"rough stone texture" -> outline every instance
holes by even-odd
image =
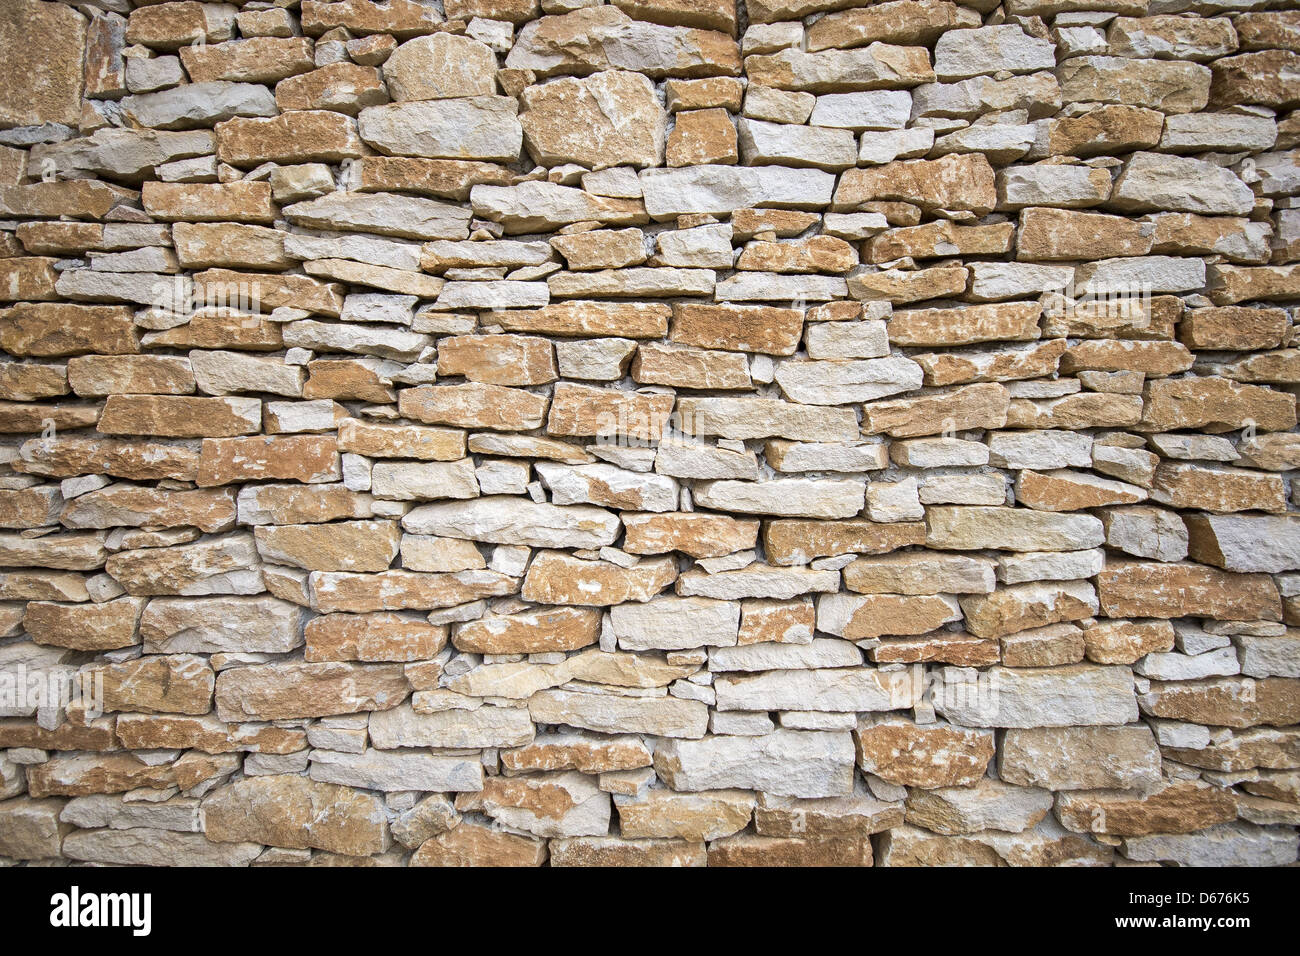
[[[256,2],[9,0],[0,9],[0,743],[0,862],[106,865],[981,865],[1294,864],[1300,811],[1300,436],[1296,433],[1300,288],[1300,24],[1292,3],[1116,0],[434,0]],[[19,668],[80,671],[99,695],[87,709],[8,699],[2,679]]]

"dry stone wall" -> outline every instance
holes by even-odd
[[[1300,803],[1300,437],[1295,433],[1300,272],[1300,8],[1273,0],[280,0],[244,3],[4,0],[0,24],[0,857],[9,862],[172,864],[1273,865],[1296,862]]]

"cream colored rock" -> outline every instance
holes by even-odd
[[[528,701],[528,713],[536,723],[561,725],[604,733],[642,733],[660,737],[697,739],[705,736],[708,720],[708,707],[700,702],[672,697],[627,697],[601,693],[560,690],[540,691]]]
[[[666,740],[655,749],[655,771],[673,790],[694,792],[733,788],[801,798],[839,797],[852,793],[854,752],[851,736],[846,733],[793,731],[781,730],[757,737],[710,737],[700,741]]]
[[[383,76],[394,101],[424,100],[489,95],[495,94],[496,59],[490,48],[474,39],[449,33],[435,33],[429,36],[417,37],[401,44],[384,62]]]
[[[707,841],[723,838],[744,829],[752,817],[756,799],[754,795],[738,790],[720,790],[695,793],[677,793],[671,790],[651,789],[641,798],[614,796],[622,836],[630,838],[682,839],[696,841]]]
[[[882,672],[865,667],[799,670],[776,670],[758,674],[718,677],[714,682],[718,710],[760,711],[793,710],[844,712],[886,711],[910,707],[918,700],[919,688],[906,672]]]
[[[857,516],[863,509],[865,485],[860,480],[842,479],[806,479],[786,478],[757,483],[732,481],[717,481],[696,487],[694,496],[697,503],[703,506],[731,512],[816,518],[847,518]]]
[[[491,777],[486,779],[482,789],[472,794],[463,794],[455,801],[459,810],[479,810],[504,826],[549,838],[605,835],[608,831],[611,813],[610,795],[601,791],[588,775],[570,771],[512,777]]]
[[[641,604],[621,604],[610,610],[611,628],[620,648],[632,651],[657,650],[681,650],[706,646],[730,646],[736,644],[740,620],[740,608],[738,604],[705,598],[664,597]]]
[[[1006,732],[998,761],[998,771],[1002,781],[1022,786],[1044,787],[1056,791],[1107,789],[1133,790],[1152,786],[1160,780],[1161,756],[1154,737],[1146,726],[1139,724],[1127,726],[1079,726],[1075,727],[1012,729]]]
[[[612,544],[618,534],[619,522],[616,516],[599,508],[584,505],[562,506],[541,504],[504,496],[489,496],[462,503],[458,502],[422,505],[409,512],[403,520],[403,529],[416,534],[430,534],[497,543],[524,544],[536,547],[597,547]]]
[[[950,787],[970,787],[983,777],[994,751],[992,732],[942,724],[921,725],[898,717],[864,718],[858,721],[854,734],[857,765],[864,771],[896,785],[927,789]]]
[[[521,122],[528,151],[536,162],[550,167],[571,161],[595,169],[626,165],[649,167],[663,163],[666,117],[649,78],[635,73],[614,70],[596,73],[582,79],[566,78],[526,89],[521,98]]]
[[[1058,667],[1021,669],[996,666],[978,679],[987,682],[987,690],[980,693],[962,685],[969,683],[972,674],[949,668],[943,675],[944,688],[935,708],[948,719],[968,726],[1029,728],[1120,724],[1132,722],[1137,716],[1137,702],[1132,673],[1127,667],[1075,664]]]
[[[203,804],[207,837],[218,844],[244,841],[296,848],[313,847],[352,856],[365,856],[386,850],[391,843],[387,824],[379,798],[338,785],[314,782],[302,777],[274,775],[247,778],[215,791],[206,798]]]

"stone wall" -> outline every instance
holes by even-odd
[[[1300,562],[1297,305],[1300,291],[1300,5],[1290,0],[374,0],[3,2],[0,24],[0,857],[7,862],[290,864],[1282,864],[1296,861],[1300,810]]]

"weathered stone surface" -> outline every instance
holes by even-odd
[[[253,842],[292,848],[315,848],[352,856],[366,856],[386,850],[391,843],[387,823],[379,798],[341,786],[311,781],[303,777],[274,775],[247,778],[213,792],[203,802],[207,837],[217,843]]]
[[[103,706],[108,711],[134,711],[152,713],[204,714],[210,710],[214,683],[213,671],[202,657],[189,655],[172,654],[145,657],[121,664],[113,664],[94,670],[94,679],[103,681]]]
[[[480,789],[484,783],[481,764],[469,758],[405,752],[389,752],[369,750],[359,754],[334,752],[316,749],[311,753],[310,779],[349,786],[386,791],[402,790],[473,791]]]
[[[469,383],[461,385],[422,386],[403,390],[399,396],[399,409],[409,417],[425,423],[468,428],[489,428],[501,430],[528,430],[540,427],[548,404],[546,398],[526,391],[490,384]]]
[[[1187,781],[1175,781],[1138,798],[1108,794],[1097,795],[1078,793],[1062,794],[1056,808],[1056,816],[1066,828],[1079,832],[1094,832],[1128,836],[1141,836],[1153,833],[1179,833],[1192,832],[1236,819],[1236,804],[1229,790]]]
[[[33,860],[59,857],[61,851],[63,833],[59,824],[60,811],[63,805],[61,800],[34,800],[20,797],[0,802],[0,850],[8,857],[20,860]]]
[[[658,440],[662,435],[673,406],[672,396],[656,391],[623,392],[561,382],[555,389],[546,423],[546,431],[552,435],[601,438],[607,441],[621,437],[644,442]]]
[[[1022,832],[1036,825],[1046,815],[1052,800],[1049,791],[1012,786],[984,777],[973,787],[956,787],[911,791],[906,804],[908,820],[937,833],[954,834],[977,832],[987,829],[1015,833]]]
[[[438,866],[453,867],[476,866],[540,866],[547,858],[547,841],[522,836],[478,824],[464,822],[443,833],[436,835],[419,846],[411,858],[411,866]]]
[[[476,185],[470,190],[474,213],[496,222],[500,222],[508,233],[525,233],[557,228],[578,222],[599,221],[608,225],[632,225],[647,222],[646,208],[640,200],[597,196],[582,190],[550,183],[528,181],[513,186]]]
[[[649,790],[644,798],[615,797],[621,832],[625,838],[649,838],[709,841],[729,836],[748,826],[755,804],[755,797],[743,791],[733,790],[706,791],[701,793],[681,794],[666,790]]]
[[[0,346],[14,356],[59,357],[93,352],[109,355],[139,352],[139,335],[132,323],[130,310],[120,306],[88,306],[59,303],[20,303],[0,313]]]
[[[979,305],[956,309],[928,309],[900,312],[895,314],[888,327],[891,344],[907,346],[942,346],[965,345],[990,341],[1019,341],[1039,338],[1038,323],[1042,308],[1035,303],[1009,303],[1004,305]]]
[[[424,714],[413,711],[410,706],[404,705],[392,709],[372,712],[369,724],[370,737],[374,747],[384,750],[412,747],[420,748],[473,749],[484,747],[515,747],[527,744],[535,737],[528,711],[520,707],[484,707],[470,711],[446,711]]]
[[[624,165],[647,167],[657,165],[663,161],[666,117],[649,80],[640,74],[609,70],[581,79],[562,79],[526,90],[521,100],[521,117],[527,149],[535,161],[548,166],[572,161],[595,169]]]
[[[757,737],[711,737],[700,741],[666,740],[655,749],[655,771],[672,789],[682,791],[706,791],[731,788],[760,790],[765,793],[804,798],[847,796],[853,789],[853,743],[848,733],[790,731],[783,730]]]
[[[409,40],[394,50],[384,63],[383,70],[384,79],[394,100],[399,101],[439,99],[495,94],[496,59],[487,46],[469,37],[440,32]]]
[[[6,127],[57,123],[77,125],[81,117],[81,98],[84,80],[80,66],[87,39],[86,20],[72,8],[29,0],[21,0],[9,7],[0,25],[0,43],[12,59],[12,71],[0,89],[0,120]],[[42,38],[41,44],[30,42],[37,36]]]
[[[635,554],[659,554],[671,551],[680,551],[696,558],[718,557],[752,548],[756,542],[759,525],[758,521],[704,513],[687,513],[675,512],[666,514],[624,514],[622,518],[624,529],[623,549]]]
[[[1256,385],[1240,385],[1225,379],[1213,377],[1198,377],[1152,382],[1148,388],[1142,426],[1158,431],[1180,428],[1200,428],[1213,433],[1244,427],[1248,419],[1262,430],[1287,430],[1294,426],[1295,410],[1291,396]]]
[[[1238,215],[1248,212],[1254,203],[1249,191],[1230,171],[1199,160],[1151,153],[1135,153],[1116,181],[1110,204],[1126,211],[1160,209],[1197,213]]]
[[[861,593],[929,594],[940,593],[984,593],[994,590],[994,563],[984,558],[916,552],[857,559],[844,568],[844,584],[849,590]]]
[[[752,351],[776,355],[792,355],[797,348],[803,327],[803,315],[796,310],[754,305],[713,305],[679,304],[674,307],[670,337],[673,341],[704,348]]]
[[[224,162],[239,166],[252,166],[267,160],[286,164],[315,161],[334,162],[358,156],[362,153],[362,145],[352,121],[343,114],[325,110],[296,110],[271,118],[233,118],[217,125],[217,156]]]
[[[672,583],[678,577],[674,561],[670,558],[646,558],[627,568],[602,560],[584,560],[559,551],[544,551],[531,562],[520,593],[527,600],[547,604],[574,604],[584,606],[600,606],[620,604],[625,601],[647,601]]]
[[[902,823],[903,811],[900,805],[875,799],[859,783],[851,796],[803,799],[761,794],[754,812],[755,829],[760,836],[793,837],[804,835],[819,838],[879,832]]]
[[[1116,564],[1103,570],[1097,577],[1098,596],[1102,612],[1110,617],[1145,617],[1176,618],[1190,615],[1223,620],[1280,620],[1281,610],[1277,589],[1267,576],[1231,573],[1186,563],[1161,563],[1127,562]]]
[[[983,727],[1056,727],[1126,723],[1136,719],[1137,705],[1132,674],[1127,667],[1074,664],[1059,667],[1020,669],[996,666],[980,678],[988,681],[988,693],[972,693],[962,686],[967,676],[956,670],[945,671],[943,697],[936,702],[936,709],[948,719],[968,726]]]
[[[1127,856],[1137,861],[1166,861],[1185,866],[1263,866],[1284,865],[1291,862],[1296,849],[1295,840],[1282,831],[1256,827],[1250,824],[1239,822],[1219,825],[1197,833],[1182,835],[1139,836],[1124,839],[1122,845]]]
[[[309,662],[353,660],[371,662],[420,660],[435,657],[447,642],[446,626],[436,626],[394,614],[381,612],[363,615],[328,614],[312,619],[303,631],[306,644],[304,658]]]
[[[487,617],[456,628],[452,640],[457,648],[467,652],[498,654],[539,653],[574,650],[596,643],[599,636],[600,617],[596,611],[579,608],[554,608],[496,617]]]
[[[27,605],[22,620],[24,629],[32,640],[39,644],[64,647],[78,650],[99,651],[128,647],[138,642],[136,631],[144,604],[142,599],[126,597],[98,604],[72,605],[31,601]]]
[[[1213,65],[1213,80],[1210,92],[1212,105],[1218,106],[1233,103],[1250,103],[1274,107],[1293,105],[1297,97],[1297,90],[1291,74],[1294,69],[1296,55],[1294,50],[1267,50],[1224,57]]]
[[[974,550],[986,548],[1009,550],[1069,550],[1099,546],[1105,539],[1100,521],[1087,515],[1070,515],[999,508],[942,506],[928,509],[929,531],[926,543],[931,547],[952,550]]]
[[[863,432],[869,434],[885,433],[896,439],[979,428],[999,428],[1005,425],[1009,400],[1006,389],[1000,385],[991,383],[932,393],[922,397],[870,402],[864,407]]]
[[[602,737],[580,732],[564,732],[538,736],[528,745],[501,752],[502,764],[509,770],[523,772],[534,771],[576,770],[586,773],[602,773],[636,769],[651,766],[651,753],[637,736]]]
[[[544,837],[563,837],[602,835],[607,832],[611,813],[610,796],[598,789],[588,776],[574,772],[560,772],[512,778],[494,777],[485,780],[482,790],[457,797],[457,809],[475,809],[483,812],[505,826]]]
[[[776,54],[745,57],[745,69],[751,81],[785,89],[805,90],[816,93],[875,89],[892,86],[911,86],[934,79],[927,50],[914,47],[896,47],[881,43],[871,45],[864,49],[823,51],[819,53],[806,53],[796,50],[784,50]]]
[[[449,159],[511,161],[517,157],[522,143],[522,129],[517,116],[518,104],[511,98],[487,95],[396,103],[371,107],[361,111],[357,120],[360,138],[386,155]]]
[[[739,627],[740,609],[738,605],[704,598],[685,598],[665,597],[642,604],[626,604],[612,608],[610,614],[611,628],[622,649],[635,651],[652,649],[679,650],[704,646],[726,646],[735,644]]]
[[[909,545],[925,543],[926,529],[922,522],[879,523],[865,520],[832,521],[797,520],[772,520],[764,527],[764,544],[770,560],[779,565],[806,564],[817,558],[854,553],[881,554]]]
[[[953,786],[969,786],[983,776],[994,752],[992,732],[972,730],[945,725],[918,725],[902,719],[889,717],[880,719],[861,718],[854,733],[857,765],[864,771],[895,784],[928,789]]]
[[[951,3],[921,0],[916,2],[878,4],[872,7],[845,10],[831,13],[816,21],[808,31],[808,50],[815,52],[823,49],[862,46],[876,41],[904,45],[929,45],[948,29],[975,26],[978,22],[971,12]]]
[[[956,599],[945,595],[905,596],[888,594],[856,595],[833,594],[819,598],[817,626],[822,631],[851,639],[874,638],[887,635],[898,636],[926,633],[961,618],[961,612]]]
[[[203,834],[171,832],[150,827],[142,828],[87,830],[70,833],[64,841],[63,852],[68,858],[86,863],[125,866],[198,866],[231,867],[246,866],[265,849],[259,842],[235,842],[220,844],[212,842]]]
[[[1295,569],[1297,562],[1295,533],[1298,526],[1290,519],[1285,517],[1210,515],[1190,515],[1186,520],[1189,537],[1189,551],[1193,560],[1235,572],[1281,572]]]
[[[841,177],[833,201],[836,211],[849,211],[861,203],[876,200],[889,200],[909,202],[927,209],[939,208],[968,210],[980,215],[987,213],[997,204],[992,169],[987,159],[978,154],[952,154],[936,160],[913,160],[896,162],[871,168],[847,170]]]
[[[1084,629],[1083,636],[1087,658],[1097,663],[1110,664],[1131,664],[1149,653],[1171,651],[1174,645],[1174,629],[1168,622],[1156,620],[1146,621],[1101,621]]]
[[[862,511],[864,485],[856,480],[823,480],[816,482],[806,479],[787,478],[758,483],[719,481],[697,487],[694,500],[706,507],[748,514],[764,514],[828,519],[854,517]]]
[[[1054,790],[1135,789],[1149,787],[1160,780],[1160,752],[1150,730],[1142,725],[1119,726],[1013,729],[1006,732],[998,760],[998,775],[1006,782],[1024,786],[1038,786]]]
[[[1293,679],[1273,678],[1258,680],[1248,677],[1234,677],[1228,676],[1199,681],[1157,682],[1141,697],[1143,711],[1153,716],[1217,726],[1243,728],[1261,725],[1284,726],[1295,722],[1300,704],[1300,683]]]
[[[48,761],[28,768],[28,789],[32,797],[63,796],[81,796],[100,793],[120,793],[140,788],[165,789],[176,786],[189,788],[210,779],[228,775],[238,766],[238,759],[232,755],[211,756],[192,754],[166,764],[151,764],[130,753],[53,755]]]
[[[1167,113],[1192,113],[1204,108],[1209,98],[1211,74],[1208,68],[1195,63],[1140,59],[1129,57],[1084,56],[1067,60],[1058,68],[1063,100],[1067,102],[1081,101],[1124,104],[1160,110]]]
[[[597,547],[612,544],[618,533],[619,521],[612,513],[588,505],[557,506],[524,501],[504,496],[488,496],[470,501],[422,505],[412,510],[403,520],[403,528],[411,533],[437,535],[500,543],[525,544],[537,547]]]
[[[789,169],[779,166],[738,167],[722,165],[703,165],[673,169],[643,171],[640,177],[645,199],[645,210],[651,218],[660,219],[691,212],[728,213],[734,209],[755,206],[769,206],[794,209],[823,206],[830,201],[835,178],[830,172],[814,169]]]
[[[670,697],[642,698],[560,690],[545,690],[533,695],[528,702],[528,713],[536,723],[561,725],[604,733],[628,732],[649,734],[661,737],[696,739],[704,737],[708,721],[708,708],[701,702]]]
[[[785,396],[791,400],[802,404],[831,405],[866,402],[919,387],[924,377],[920,367],[909,359],[900,356],[852,361],[823,362],[794,359],[780,363],[776,371],[776,380]]]
[[[813,592],[832,592],[837,584],[837,572],[802,568],[788,568],[755,563],[739,569],[709,573],[698,569],[690,569],[678,579],[677,592],[684,596],[703,596],[726,600],[762,597],[785,600]]]
[[[322,612],[360,612],[409,609],[426,610],[453,606],[487,597],[512,593],[516,580],[493,571],[469,570],[456,573],[429,573],[391,570],[374,574],[347,572],[309,572],[307,582],[312,608]]]
[[[808,840],[775,838],[742,834],[714,842],[709,848],[709,865],[719,867],[791,866],[796,867],[823,866],[870,866],[872,862],[871,843],[863,837],[850,837],[831,840]]]
[[[1048,141],[1051,152],[1082,157],[1154,146],[1161,142],[1164,123],[1181,117],[1165,117],[1158,111],[1135,106],[1115,105],[1102,105],[1078,115],[1052,120],[1049,126]]]
[[[740,71],[739,46],[728,35],[714,31],[660,25],[632,19],[616,6],[578,9],[564,15],[544,17],[525,25],[504,63],[508,68],[532,70],[543,76],[559,73],[582,73],[609,68],[637,71],[653,78],[665,76],[690,77],[734,74]]]
[[[772,399],[741,398],[684,398],[678,402],[677,413],[681,418],[683,431],[699,435],[717,435],[730,439],[778,437],[804,441],[854,440],[858,434],[856,417],[851,410],[809,406]]]
[[[150,601],[140,621],[140,635],[147,653],[221,653],[226,652],[283,653],[299,645],[302,610],[295,605],[269,596],[221,596],[208,598],[157,598]]]
[[[223,671],[217,681],[215,698],[218,715],[224,720],[257,719],[287,719],[348,713],[393,707],[407,697],[408,685],[399,665],[353,665],[341,663],[284,663],[252,665]]]
[[[684,167],[701,164],[735,164],[740,158],[736,128],[725,109],[713,108],[676,113],[674,126],[667,139],[666,150],[667,165],[671,167]]]
[[[1300,15],[1259,0],[745,0],[277,0],[257,3],[10,0],[0,21],[0,351],[0,749],[0,859],[24,865],[1270,865],[1294,864],[1300,811],[1300,564],[1295,307],[1300,290]],[[81,700],[6,694],[5,677],[77,678]]]
[[[815,668],[807,670],[775,670],[759,674],[720,677],[715,682],[718,710],[764,711],[801,709],[814,711],[853,712],[900,709],[910,706],[916,699],[915,689],[903,674],[885,673],[866,668]]]
[[[236,534],[187,545],[119,551],[105,562],[105,570],[130,593],[152,595],[251,594],[261,591],[262,579],[252,538],[245,534]]]

